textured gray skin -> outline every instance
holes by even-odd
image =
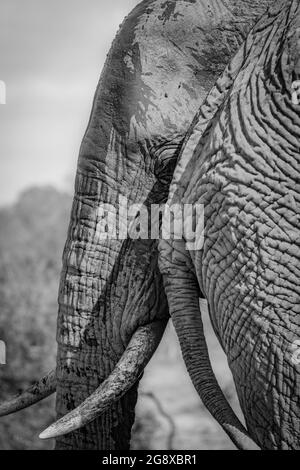
[[[57,416],[61,417],[81,403],[107,378],[120,358],[137,327],[168,316],[167,304],[157,263],[157,243],[145,240],[101,241],[96,237],[97,211],[102,203],[117,204],[118,194],[126,195],[130,202],[159,203],[166,200],[170,181],[183,138],[196,111],[214,82],[244,38],[254,21],[272,1],[177,0],[179,1],[147,0],[138,5],[124,22],[110,50],[96,93],[90,120],[80,150],[74,200],[67,241],[65,246],[59,296],[57,376]],[[108,411],[84,428],[57,439],[56,449],[126,449],[129,444],[136,400],[136,387]]]
[[[228,359],[250,435],[263,449],[300,449],[300,364],[293,363],[293,342],[300,339],[300,302],[299,269],[300,237],[299,231],[300,191],[299,178],[300,106],[291,102],[292,81],[299,79],[300,49],[300,1],[278,1],[253,29],[246,42],[217,83],[202,106],[189,132],[177,165],[170,191],[168,203],[199,203],[205,205],[204,243],[201,250],[187,251],[184,241],[160,242],[160,266],[163,276],[171,315],[177,330],[187,367],[195,386],[209,409],[216,408],[217,401],[212,377],[208,377],[202,361],[205,349],[198,298],[202,296],[207,299],[212,324]],[[217,410],[221,422],[223,410]]]

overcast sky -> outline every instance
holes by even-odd
[[[88,121],[94,93],[107,52],[120,23],[140,0],[0,0],[0,80],[5,81],[7,88],[7,105],[0,105],[0,205],[12,202],[20,191],[31,185],[52,184],[59,187],[69,186],[74,177],[80,143]]]

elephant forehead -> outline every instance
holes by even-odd
[[[184,136],[195,113],[217,76],[241,43],[258,13],[247,4],[244,8],[232,9],[233,0],[225,2],[221,0],[171,1],[155,0],[140,3],[124,21],[108,55],[95,97],[90,120],[80,149],[79,166],[82,171],[103,174],[108,165],[114,175],[118,173],[119,181],[126,179],[132,171],[127,169],[131,161],[138,167],[143,166],[146,160],[146,172],[155,156],[148,150],[164,143],[179,141]],[[117,156],[125,163],[116,169]],[[272,0],[262,0],[261,5],[266,6]]]
[[[211,69],[212,53],[210,61],[201,56],[212,52],[212,45],[208,38],[208,25],[220,21],[219,17],[212,21],[203,2],[188,2],[184,1],[174,2],[160,2],[155,2],[138,17],[133,15],[132,20],[126,23],[126,28],[134,30],[134,37],[124,57],[124,63],[132,75],[139,77],[142,87],[147,93],[149,100],[145,103],[144,97],[140,96],[136,104],[137,108],[131,118],[131,135],[135,136],[136,130],[141,122],[139,118],[143,117],[143,122],[139,129],[139,133],[159,135],[163,132],[172,135],[185,130],[212,83],[218,70]],[[216,59],[217,66],[222,68],[222,63]],[[228,58],[231,51],[227,48],[226,53]],[[221,33],[219,33],[219,43],[221,43]]]
[[[254,12],[246,18],[239,12],[235,17],[223,1],[200,0],[191,2],[184,0],[173,2],[159,0],[151,2],[143,2],[127,17],[113,45],[106,71],[110,76],[114,88],[126,87],[126,91],[117,109],[119,115],[124,112],[125,123],[130,124],[130,132],[133,138],[152,135],[171,135],[185,131],[198,107],[213,83],[216,77],[223,69],[244,38],[255,16]]]

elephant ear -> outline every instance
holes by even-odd
[[[288,3],[283,0],[279,0],[274,3],[256,24],[248,34],[247,38],[208,94],[196,114],[184,139],[181,151],[179,155],[169,192],[168,205],[180,203],[188,183],[194,170],[196,161],[199,165],[199,159],[204,161],[205,157],[203,154],[202,149],[206,142],[206,137],[217,120],[217,116],[221,113],[225,102],[233,87],[236,78],[249,61],[252,52],[261,40],[261,31],[272,26],[278,15],[284,15],[291,7],[293,0]]]
[[[159,266],[164,278],[164,284],[168,299],[170,312],[180,343],[184,359],[191,379],[199,395],[207,409],[223,428],[239,449],[258,449],[257,445],[237,417],[225,397],[215,377],[209,356],[201,316],[201,311],[199,305],[199,284],[191,260],[192,254],[187,250],[183,239],[178,240],[172,239],[162,239],[159,244],[160,256]],[[167,206],[183,204],[186,189],[190,184],[191,188],[195,180],[190,181],[195,168],[199,168],[209,157],[209,140],[210,134],[231,95],[236,79],[242,80],[247,79],[246,67],[258,58],[261,51],[262,31],[271,37],[278,26],[286,17],[294,1],[286,2],[278,1],[258,22],[248,36],[245,42],[216,83],[201,106],[192,124],[183,144],[171,186]],[[241,73],[245,69],[245,77]]]
[[[160,255],[159,266],[163,275],[164,285],[168,300],[170,312],[179,340],[184,360],[193,384],[204,404],[239,449],[252,450],[260,449],[251,438],[243,425],[238,419],[226,399],[215,377],[210,361],[199,306],[199,287],[193,268],[190,264],[190,257],[183,240],[177,241],[170,239],[160,239],[159,246]],[[195,117],[186,136],[171,185],[167,205],[181,204],[186,189],[196,166],[196,160],[202,157],[201,147],[204,145],[205,137],[209,132],[213,124],[214,119],[218,114],[230,91],[235,80],[245,61],[249,47],[250,37],[240,49],[227,67],[206,98]]]

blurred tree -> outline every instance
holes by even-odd
[[[50,187],[32,188],[22,193],[17,203],[13,206],[0,210],[0,339],[5,341],[7,349],[7,364],[0,366],[0,399],[15,393],[29,385],[54,366],[56,349],[55,339],[57,308],[57,298],[62,252],[65,240],[71,205],[71,197]],[[37,440],[35,434],[47,425],[45,415],[50,422],[54,413],[53,398],[15,415],[0,420],[0,440],[0,449],[47,448],[50,444]]]

